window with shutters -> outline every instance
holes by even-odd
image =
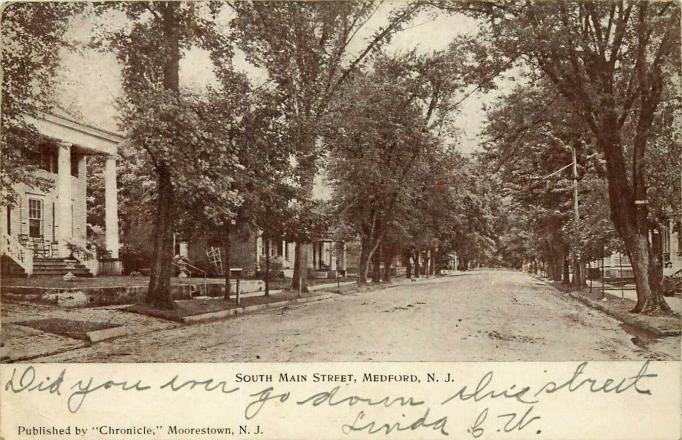
[[[42,200],[30,198],[29,201],[29,237],[41,237],[43,228],[43,204]]]

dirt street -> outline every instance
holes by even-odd
[[[418,282],[367,293],[340,295],[333,301],[293,306],[211,323],[165,329],[142,335],[121,338],[34,360],[41,362],[165,362],[308,361],[531,361],[680,359],[680,338],[673,337],[636,344],[620,322],[579,303],[525,274],[508,271],[476,271]]]

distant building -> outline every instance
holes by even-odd
[[[71,271],[78,275],[95,275],[106,267],[109,272],[121,272],[118,257],[119,248],[116,167],[117,145],[124,140],[120,135],[79,122],[65,111],[56,108],[55,112],[26,118],[45,137],[45,141],[26,150],[26,154],[37,166],[36,174],[54,182],[52,189],[45,192],[19,183],[13,188],[19,195],[18,205],[2,207],[0,215],[0,252],[3,275],[58,275]],[[104,179],[105,187],[106,233],[105,239],[108,261],[103,266],[92,250],[86,252],[86,192],[86,163],[88,156],[105,156]],[[67,257],[75,257],[75,262]]]
[[[249,233],[235,233],[231,236],[230,255],[230,266],[232,270],[240,270],[243,276],[251,277],[265,270],[266,247],[261,233],[257,231]],[[346,250],[345,243],[331,240],[320,240],[306,245],[307,249],[307,266],[310,278],[336,278],[337,271],[341,277],[346,275]],[[214,275],[223,274],[225,269],[223,265],[224,259],[223,250],[220,243],[213,243],[203,237],[190,242],[181,240],[176,243],[175,253],[178,257],[187,259],[193,265]],[[282,273],[288,277],[292,277],[293,273],[295,254],[295,243],[282,240],[270,240],[269,250],[272,266],[281,265]]]
[[[654,239],[660,240],[664,270],[665,274],[672,273],[682,268],[682,237],[679,230],[674,227],[675,223],[671,220],[665,225],[650,231],[649,236],[650,244]],[[625,253],[615,252],[605,258],[603,263],[606,278],[632,278],[634,275],[629,258]]]
[[[682,269],[682,235],[680,232],[681,225],[677,223],[677,230],[674,226],[676,222],[669,221],[665,227],[661,228],[663,260],[666,273]]]

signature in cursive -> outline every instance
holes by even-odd
[[[383,434],[387,435],[393,432],[406,431],[415,431],[419,429],[431,429],[445,436],[450,435],[446,430],[447,420],[447,416],[433,420],[429,420],[429,415],[430,409],[427,407],[423,415],[410,423],[403,421],[380,423],[374,420],[366,421],[366,413],[360,410],[352,424],[345,424],[341,427],[344,434],[363,431],[369,434]]]

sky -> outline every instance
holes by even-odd
[[[103,53],[88,48],[77,51],[61,50],[62,62],[59,77],[60,89],[58,93],[58,100],[64,108],[80,116],[85,122],[110,130],[118,130],[117,121],[116,99],[121,95],[121,69],[113,53]],[[408,28],[395,35],[385,50],[391,52],[415,49],[419,52],[426,53],[445,49],[456,36],[476,32],[476,23],[471,18],[443,14],[423,13],[415,18]],[[461,113],[454,123],[462,132],[461,151],[470,154],[478,148],[478,135],[484,120],[483,105],[490,100],[490,96],[474,93],[461,104]],[[199,49],[191,49],[185,53],[180,66],[180,86],[198,92],[216,81],[207,52]],[[73,19],[66,38],[75,43],[86,43],[98,32],[121,29],[126,26],[126,20],[121,14],[109,14],[103,17],[95,17],[84,14]],[[351,46],[350,51],[360,51],[364,46],[365,40],[380,26],[386,23],[390,11],[397,4],[389,2],[381,7],[358,35]],[[243,54],[237,52],[234,62],[236,68],[246,72],[253,84],[262,83],[266,77],[265,73],[254,68],[245,61]],[[227,23],[228,17],[219,17],[218,23]]]

